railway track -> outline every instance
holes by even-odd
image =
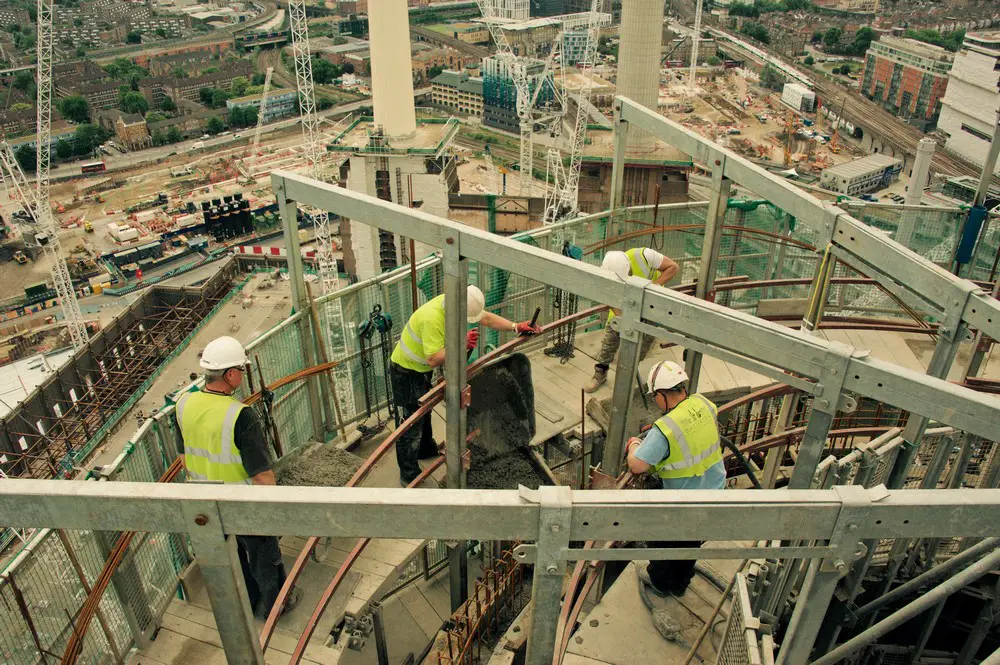
[[[421,38],[426,41],[432,42],[455,49],[461,53],[478,58],[486,57],[489,53],[489,49],[484,47],[466,43],[453,37],[416,25],[410,25],[411,36],[416,36]]]

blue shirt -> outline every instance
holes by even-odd
[[[708,469],[703,475],[683,478],[663,478],[661,481],[664,489],[725,489],[726,474],[724,462],[720,461]],[[662,432],[654,425],[648,432],[642,443],[635,451],[635,457],[648,464],[656,465],[669,456],[669,442]]]

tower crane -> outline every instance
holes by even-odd
[[[34,214],[39,225],[40,233],[45,240],[42,244],[44,252],[52,263],[52,277],[74,349],[81,349],[88,344],[88,332],[72,284],[72,279],[61,248],[50,200],[50,162],[53,47],[53,0],[37,0],[37,101],[37,135],[36,148],[37,170],[35,193],[36,205]]]
[[[533,172],[533,124],[531,94],[527,78],[525,63],[515,55],[497,20],[496,0],[476,0],[497,49],[497,57],[514,83],[516,90],[516,112],[519,120],[520,136],[520,146],[519,165],[521,172],[519,188],[522,195],[529,195]]]
[[[245,182],[250,183],[254,181],[252,174],[259,150],[262,131],[268,98],[273,72],[273,68],[269,67],[266,71],[261,97],[257,121],[250,154],[246,160],[241,160],[240,168]]]
[[[593,83],[592,71],[595,65],[600,0],[592,0],[587,26],[587,31],[582,58],[579,62],[584,73],[584,82],[577,96],[577,109],[571,142],[569,163],[563,169],[563,162],[557,151],[554,157],[550,155],[547,166],[554,172],[556,179],[553,195],[546,208],[543,221],[548,224],[563,220],[576,214],[579,207],[579,182],[582,158],[582,151],[588,123],[588,109]]]
[[[696,8],[693,32],[692,37],[691,57],[689,73],[689,88],[693,93],[696,88],[696,75],[698,51],[701,34],[703,0],[696,0]]]
[[[303,140],[310,176],[318,180],[323,180],[321,156],[319,121],[316,108],[305,0],[290,0],[288,8]],[[313,216],[317,239],[317,259],[322,295],[330,295],[340,288],[340,283],[336,260],[333,251],[333,236],[328,213],[322,210],[315,210]],[[342,306],[339,299],[331,299],[322,306],[326,314],[330,345],[330,360],[343,360],[348,356],[347,335]],[[355,410],[353,385],[347,364],[343,362],[333,369],[334,381],[344,415],[354,415]]]

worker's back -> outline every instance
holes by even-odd
[[[667,439],[669,443],[669,455],[656,466],[657,475],[662,479],[702,476],[709,468],[722,461],[717,420],[717,410],[714,404],[700,393],[690,395],[669,412],[655,422],[656,426]]]
[[[428,357],[444,347],[445,339],[445,324],[444,295],[439,295],[417,309],[409,319],[391,356],[393,362],[405,369],[418,372],[429,372],[433,369],[428,362]]]
[[[230,396],[207,392],[197,391],[183,394],[177,402],[176,416],[184,443],[185,464],[189,480],[244,484],[249,484],[249,477],[244,467],[241,454],[235,442],[236,420],[245,405]]]

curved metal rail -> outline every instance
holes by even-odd
[[[443,400],[445,383],[441,381],[433,387],[421,398],[418,410],[393,431],[366,459],[345,486],[354,488],[365,479],[377,463],[395,444],[405,431],[431,412],[434,406]],[[280,610],[305,566],[312,552],[320,541],[319,537],[310,537],[296,559],[260,634],[260,643],[262,650],[266,650],[280,615]],[[290,665],[298,663],[321,615],[340,582],[350,567],[342,564],[317,606],[290,661]],[[517,337],[484,356],[468,366],[468,376],[474,376],[489,363],[507,355],[537,336]],[[542,334],[600,313],[607,310],[607,306],[601,304],[542,326]],[[361,550],[352,558],[348,557],[351,565],[360,556]]]

